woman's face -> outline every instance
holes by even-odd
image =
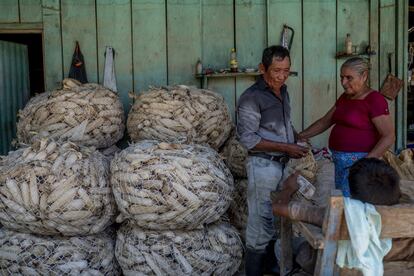
[[[355,70],[351,68],[347,67],[343,67],[341,70],[341,76],[340,74],[341,82],[341,83],[345,91],[345,94],[352,96],[352,95],[356,95],[364,91],[366,80],[367,82],[367,72],[365,72],[361,75]]]

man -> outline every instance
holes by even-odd
[[[263,50],[262,61],[259,67],[262,75],[255,84],[248,88],[240,97],[237,112],[237,130],[239,141],[249,150],[249,156],[247,162],[248,188],[247,190],[248,218],[246,233],[246,275],[262,275],[263,262],[266,254],[266,247],[271,240],[275,239],[275,230],[273,224],[272,206],[269,192],[276,190],[283,176],[283,170],[288,158],[301,158],[307,153],[307,149],[295,144],[295,134],[291,122],[289,97],[285,83],[290,73],[290,60],[289,51],[281,46],[272,46]]]

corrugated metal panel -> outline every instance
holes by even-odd
[[[15,139],[16,131],[17,111],[23,107],[28,100],[30,95],[29,84],[28,53],[27,46],[19,44],[4,41],[0,41],[0,154],[6,154],[11,148],[11,142],[14,137]]]

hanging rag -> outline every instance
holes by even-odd
[[[69,78],[72,78],[77,80],[81,82],[82,83],[86,83],[88,82],[87,77],[85,64],[83,55],[80,49],[80,47],[78,41],[76,41],[76,44],[74,52],[72,58],[72,60],[69,73]]]
[[[344,240],[338,241],[338,249],[336,262],[339,267],[353,268],[361,271],[364,276],[379,276],[383,275],[383,257],[390,251],[392,244],[391,239],[379,239],[381,231],[381,217],[373,205],[349,198],[344,197],[344,211],[350,240]]]
[[[117,92],[117,87],[116,83],[115,70],[114,60],[115,56],[115,52],[113,48],[109,46],[107,46],[105,52],[105,58],[104,73],[103,86],[113,91],[113,92]]]

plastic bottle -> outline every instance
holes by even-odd
[[[234,48],[231,49],[230,62],[230,71],[233,72],[238,72],[238,64],[236,56],[236,49]]]
[[[196,65],[196,73],[197,75],[201,75],[203,70],[202,65],[202,63],[200,59],[198,59]]]
[[[352,42],[350,34],[348,33],[345,40],[345,53],[349,55],[351,55],[353,53]]]

